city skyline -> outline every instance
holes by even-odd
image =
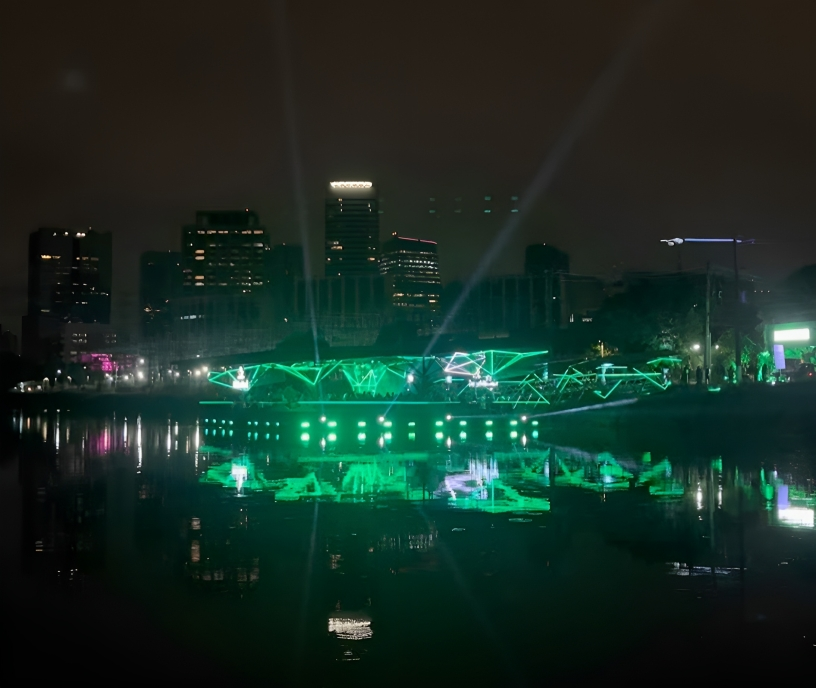
[[[115,234],[114,312],[137,304],[137,264],[131,257],[147,250],[177,250],[176,230],[195,208],[255,208],[271,229],[274,242],[299,242],[299,213],[284,118],[287,102],[281,79],[274,21],[265,3],[250,3],[243,14],[222,16],[204,5],[197,16],[175,7],[165,8],[159,25],[148,7],[100,42],[104,19],[70,14],[64,7],[37,18],[38,60],[23,78],[9,71],[2,73],[5,99],[2,230],[8,244],[0,260],[3,321],[25,311],[25,275],[18,264],[28,233],[41,226],[91,227]],[[439,7],[433,22],[420,28],[429,40],[416,46],[417,19],[381,20],[376,32],[361,34],[365,5],[341,11],[328,3],[316,12],[294,4],[287,8],[288,51],[313,267],[319,265],[323,185],[328,178],[378,179],[382,201],[381,234],[422,235],[438,240],[444,281],[467,276],[500,228],[493,215],[470,227],[429,212],[429,199],[523,196],[535,170],[583,96],[650,3],[633,1],[613,8],[541,3],[482,21],[476,5],[467,19],[453,7]],[[585,132],[549,190],[537,203],[491,269],[492,275],[521,271],[520,247],[545,239],[571,254],[577,272],[597,274],[622,263],[633,269],[674,269],[677,257],[656,242],[665,236],[743,234],[767,243],[762,249],[744,253],[745,268],[773,278],[816,260],[816,244],[809,240],[814,212],[811,119],[815,101],[807,74],[816,60],[807,31],[814,5],[794,2],[784,14],[768,11],[762,3],[742,3],[736,15],[721,8],[679,3],[653,26],[609,103]],[[329,57],[339,54],[364,66],[372,49],[381,57],[371,73],[373,88],[347,92]],[[1,43],[6,65],[32,41],[30,8],[14,7],[6,25],[20,27]],[[189,59],[202,39],[222,47],[206,59]],[[153,40],[151,55],[134,59],[132,46],[146,35]],[[467,230],[471,240],[464,246],[456,241]],[[210,97],[215,87],[223,94],[216,102]]]

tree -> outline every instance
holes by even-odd
[[[648,351],[660,351],[673,352],[686,348],[691,344],[702,340],[703,332],[702,316],[699,312],[699,288],[690,278],[680,275],[673,275],[665,278],[642,279],[631,284],[626,292],[609,298],[602,306],[596,319],[599,324],[598,337],[611,347],[617,348],[624,353],[638,353]]]

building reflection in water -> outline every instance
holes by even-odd
[[[718,586],[740,585],[749,558],[758,569],[787,541],[785,533],[814,531],[814,478],[806,461],[757,456],[743,464],[716,456],[686,462],[647,453],[622,455],[528,442],[525,447],[460,445],[431,452],[302,456],[292,447],[270,452],[239,443],[216,446],[203,444],[199,422],[146,421],[141,417],[82,418],[63,411],[32,416],[17,413],[9,425],[19,438],[19,474],[22,491],[23,572],[69,589],[80,589],[87,576],[122,579],[155,576],[187,581],[194,600],[221,593],[239,600],[269,587],[262,598],[284,605],[299,593],[312,520],[298,503],[321,504],[315,531],[323,548],[314,569],[312,617],[333,644],[328,655],[343,661],[359,661],[384,634],[382,619],[393,602],[392,581],[442,575],[454,557],[479,582],[514,568],[552,570],[570,555],[572,524],[593,518],[593,528],[615,546],[666,565],[665,573],[686,579],[716,579]]]

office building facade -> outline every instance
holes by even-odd
[[[364,276],[334,277],[312,280],[298,279],[295,284],[292,325],[294,330],[306,331],[310,328],[312,315],[320,335],[333,345],[370,345],[374,343],[381,327],[389,318],[389,299],[385,276],[377,274]]]
[[[149,251],[142,254],[140,260],[140,275],[139,296],[141,333],[144,338],[151,338],[165,334],[172,329],[173,319],[173,309],[181,293],[183,278],[181,253],[172,251]]]
[[[362,181],[338,181],[330,183],[325,204],[325,277],[352,277],[378,274],[379,269],[378,265],[379,251],[379,205],[376,191],[372,182]]]
[[[269,252],[267,269],[269,277],[271,300],[275,323],[288,322],[293,316],[295,283],[304,277],[304,258],[302,246],[295,244],[277,244]]]
[[[259,217],[253,210],[235,211],[196,212],[196,224],[183,227],[182,252],[183,288],[185,296],[200,295],[241,295],[261,292],[268,285],[265,265],[266,253],[269,249],[269,238],[266,228],[260,225]]]
[[[195,224],[183,227],[181,256],[182,290],[173,310],[172,338],[168,343],[177,358],[242,352],[270,345],[270,327],[269,278],[267,272],[270,245],[268,233],[255,212],[248,209],[241,211],[197,211]]]
[[[380,273],[387,278],[391,299],[391,304],[397,311],[422,313],[430,313],[439,311],[441,288],[441,283],[437,245],[435,241],[397,236],[395,232],[390,239],[384,242],[380,264]]]
[[[112,262],[112,238],[110,233],[49,228],[42,228],[30,234],[28,262],[28,308],[23,320],[23,354],[30,359],[42,362],[50,358],[59,358],[61,354],[61,329],[65,323],[90,323],[109,324],[111,310]]]
[[[548,274],[569,273],[569,258],[568,254],[558,249],[554,245],[544,243],[527,245],[525,251],[524,274],[530,276],[542,276]]]

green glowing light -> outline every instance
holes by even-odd
[[[357,438],[359,441],[364,442],[366,439],[366,433],[364,432],[360,432],[359,434],[358,432]]]
[[[415,427],[416,425],[417,424],[413,421],[410,421],[408,424],[409,427]]]
[[[301,428],[308,428],[310,427],[310,423],[307,421],[305,421],[300,424]]]
[[[302,433],[300,437],[301,441],[306,442],[310,441],[310,437],[309,433]]]
[[[335,421],[328,421],[327,426],[331,428],[333,428],[337,426],[337,422]]]
[[[485,421],[485,423],[486,426],[491,426],[493,425],[493,421],[492,420],[489,420]]]
[[[393,424],[392,421],[386,421],[382,424],[387,428],[391,428]]]
[[[441,427],[444,425],[443,421],[436,421],[435,424],[436,427]]]
[[[539,435],[539,431],[537,430],[533,430],[531,434],[532,438],[534,439],[538,439]]]
[[[410,432],[409,431],[408,436],[409,441],[415,441],[416,439],[416,433],[414,432]]]
[[[537,420],[533,420],[532,423],[533,426],[535,426],[539,425],[539,421]]]
[[[460,440],[465,440],[467,437],[467,433],[463,431],[459,433],[459,436]]]
[[[362,428],[366,427],[366,422],[364,421],[359,421],[357,424],[358,427]]]
[[[594,390],[594,394],[600,397],[601,399],[606,400],[615,390],[621,384],[622,380],[618,380],[605,394],[598,390]]]
[[[438,440],[442,440],[444,437],[444,433],[442,432],[436,432],[435,434],[435,438]]]
[[[485,434],[486,439],[491,440],[493,439],[493,432],[491,431],[487,431]]]
[[[510,438],[512,439],[516,439],[518,436],[518,432],[514,430],[510,432]]]
[[[459,423],[460,426],[465,426],[467,425],[467,421],[466,420],[463,420],[459,421]]]
[[[386,441],[390,441],[392,438],[392,434],[391,432],[388,432],[384,433],[384,438]]]
[[[328,441],[331,442],[335,442],[337,439],[337,435],[334,433],[329,433],[327,437]]]
[[[518,421],[516,420],[511,420],[510,423],[511,426],[516,426],[518,425]]]

